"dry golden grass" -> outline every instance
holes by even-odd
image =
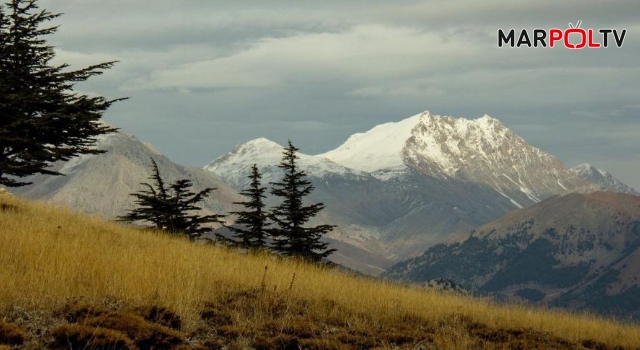
[[[495,330],[510,330],[509,338],[524,331],[577,344],[602,344],[632,348],[640,346],[640,326],[621,324],[591,316],[519,306],[503,306],[482,300],[451,295],[352,276],[338,271],[265,255],[246,255],[207,245],[195,245],[187,240],[128,228],[96,218],[2,195],[0,202],[0,316],[17,308],[54,314],[74,300],[97,305],[112,303],[118,307],[142,308],[155,305],[171,310],[181,317],[183,331],[196,332],[207,317],[215,317],[218,325],[229,323],[224,327],[216,328],[219,335],[227,332],[235,336],[251,333],[251,329],[268,325],[283,334],[318,331],[314,323],[350,328],[349,333],[339,335],[344,343],[365,341],[356,335],[360,326],[364,333],[390,326],[424,324],[430,333],[409,335],[415,345],[420,337],[427,339],[433,348],[452,349],[478,346],[475,337],[497,337]],[[311,334],[305,341],[309,348],[332,348]],[[407,327],[392,344],[401,344],[412,330]],[[268,341],[254,334],[252,342]],[[308,327],[301,320],[314,320]],[[288,331],[293,326],[307,328]],[[323,331],[331,332],[332,327],[326,326]]]

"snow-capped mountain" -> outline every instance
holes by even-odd
[[[385,179],[384,174],[405,171],[407,167],[402,157],[402,153],[406,145],[407,141],[411,138],[413,129],[420,121],[424,114],[420,114],[401,121],[382,124],[375,127],[364,133],[356,133],[349,137],[346,142],[337,148],[323,154],[317,156],[324,157],[350,168],[366,171],[376,175],[380,178]]]
[[[522,138],[506,127],[498,120],[486,115],[474,120],[434,115],[427,111],[399,122],[379,125],[366,132],[353,135],[342,145],[336,149],[320,155],[348,167],[368,171],[378,178],[387,179],[400,176],[411,169],[429,176],[445,179],[458,179],[487,185],[508,199],[517,207],[527,206],[555,194],[597,189],[569,171],[557,158],[530,145]]]
[[[604,190],[637,195],[639,194],[637,191],[619,180],[606,171],[595,167],[587,163],[583,163],[571,168],[570,171],[579,177],[590,182],[600,186]]]
[[[401,121],[379,125],[366,132],[352,135],[344,144],[334,150],[318,155],[298,154],[300,168],[306,171],[315,188],[308,200],[324,203],[326,208],[314,222],[336,224],[338,228],[325,238],[339,251],[330,258],[334,261],[371,274],[378,274],[396,262],[421,253],[434,244],[465,239],[471,230],[498,218],[519,207],[524,207],[557,194],[589,191],[599,187],[579,178],[554,157],[532,146],[497,120],[487,116],[474,120],[433,115],[425,112]],[[240,145],[227,154],[215,159],[203,169],[185,167],[172,162],[152,147],[123,132],[100,137],[98,148],[108,150],[106,154],[82,156],[56,166],[66,177],[33,176],[34,185],[17,189],[15,193],[41,199],[109,217],[120,215],[134,204],[130,193],[140,190],[140,183],[148,181],[151,155],[155,158],[166,179],[191,178],[196,188],[217,187],[205,204],[209,212],[224,213],[237,209],[232,203],[244,200],[236,192],[246,188],[251,165],[257,164],[263,176],[264,185],[281,180],[282,172],[276,165],[281,161],[283,146],[263,138],[253,140]],[[267,203],[272,206],[277,199],[267,197]],[[295,144],[304,150],[304,144]]]
[[[360,260],[367,259],[366,268],[385,267],[390,260],[396,260],[420,253],[435,243],[465,238],[470,230],[497,218],[514,209],[531,205],[554,195],[597,188],[569,171],[558,159],[532,146],[497,120],[488,116],[473,120],[435,115],[425,112],[398,122],[379,125],[366,132],[354,134],[343,144],[334,150],[318,155],[300,154],[299,167],[306,171],[316,188],[309,200],[323,202],[326,208],[320,221],[339,225],[339,230],[328,236],[337,244],[359,248]],[[277,181],[283,176],[276,166],[281,159],[283,146],[263,138],[239,145],[229,153],[212,161],[205,169],[216,174],[238,191],[247,185],[250,166],[257,163],[265,183]]]
[[[182,166],[172,162],[151,146],[124,132],[118,132],[98,137],[97,149],[106,150],[105,154],[91,155],[82,155],[65,162],[57,163],[54,168],[66,176],[50,176],[36,175],[27,180],[34,182],[29,186],[14,189],[14,193],[55,204],[62,205],[85,212],[99,214],[107,218],[113,218],[123,214],[134,206],[134,198],[130,194],[142,189],[141,183],[148,182],[151,171],[151,156],[157,161],[162,177],[169,181],[181,178],[187,178],[193,181],[194,189],[199,190],[209,187],[217,188],[204,202],[204,213],[220,213],[227,212],[233,208],[232,202],[242,199],[238,194],[215,175],[200,168]]]
[[[203,169],[216,174],[222,178],[230,185],[238,190],[242,190],[249,181],[247,177],[251,172],[252,165],[256,164],[263,174],[263,181],[270,182],[279,180],[281,172],[277,166],[281,162],[284,146],[264,138],[258,138],[239,145],[229,153],[214,160]],[[364,172],[345,167],[326,158],[299,153],[298,165],[309,175],[319,177],[331,175],[348,176],[367,176]]]

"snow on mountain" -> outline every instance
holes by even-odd
[[[268,182],[280,180],[281,172],[277,165],[281,162],[284,147],[265,138],[258,138],[236,146],[230,153],[215,159],[203,169],[218,175],[234,188],[241,190],[248,182],[247,177],[253,164],[257,165],[263,175],[263,181]],[[332,175],[349,176],[347,175],[359,176],[366,175],[363,172],[345,167],[324,157],[308,155],[298,152],[299,159],[298,164],[308,175],[318,177]]]
[[[513,209],[527,206],[554,195],[581,190],[590,185],[568,171],[561,162],[554,157],[528,144],[496,119],[486,116],[473,120],[435,115],[425,112],[397,122],[381,124],[363,133],[354,134],[343,144],[334,150],[315,156],[299,153],[299,167],[306,171],[315,187],[310,200],[326,204],[325,221],[340,225],[340,232],[332,234],[329,238],[385,255],[389,253],[400,258],[423,251],[429,246],[493,220]],[[283,173],[276,166],[281,161],[283,146],[262,137],[239,145],[229,153],[212,161],[205,169],[216,174],[236,190],[244,189],[248,183],[251,165],[257,164],[263,176],[263,184],[279,181]],[[361,237],[361,232],[368,232],[367,240]],[[267,202],[275,200],[267,197]]]
[[[579,177],[600,186],[604,190],[637,195],[640,194],[629,186],[625,184],[606,171],[595,167],[587,163],[582,163],[570,169],[570,171]]]
[[[483,184],[492,188],[518,207],[527,206],[555,194],[588,190],[589,184],[568,171],[558,159],[532,146],[497,120],[487,115],[474,120],[435,115],[427,111],[398,122],[379,125],[364,133],[353,134],[344,144],[333,150],[320,155],[348,167],[368,171],[381,180],[395,178],[411,170],[442,179],[459,179]]]
[[[379,125],[364,133],[357,133],[350,136],[346,142],[337,148],[320,155],[345,166],[369,172],[373,172],[385,169],[405,169],[406,167],[401,157],[402,150],[405,146],[406,142],[412,135],[412,130],[419,122],[423,114],[419,114],[398,122],[387,123]]]
[[[431,115],[426,113],[420,118],[420,122],[412,131],[412,136],[407,142],[403,151],[403,157],[409,166],[426,174],[448,178],[456,178],[481,183],[491,187],[512,201],[515,205],[520,207],[529,205],[556,194],[562,194],[570,192],[595,190],[596,188],[573,174],[555,157],[530,145],[522,138],[506,127],[498,120],[487,115],[475,120]]]

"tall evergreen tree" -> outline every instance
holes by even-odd
[[[284,171],[284,177],[281,182],[272,183],[272,194],[282,199],[282,203],[272,210],[271,218],[277,226],[269,231],[274,239],[274,249],[282,254],[290,256],[298,256],[311,261],[319,261],[333,253],[336,249],[328,249],[328,244],[320,240],[323,235],[331,231],[336,226],[330,225],[321,225],[313,227],[305,227],[306,223],[324,208],[323,202],[305,206],[304,199],[313,191],[314,187],[306,177],[306,173],[298,169],[296,161],[299,157],[297,155],[298,150],[289,140],[288,145],[284,150],[282,160],[278,166]]]
[[[55,55],[53,46],[47,44],[43,37],[55,33],[58,27],[44,27],[42,25],[60,16],[38,8],[36,0],[10,0],[5,5],[0,4],[0,185],[15,187],[30,184],[19,179],[37,173],[55,175],[62,175],[47,168],[54,162],[68,160],[77,155],[103,153],[92,148],[95,144],[97,136],[117,130],[99,122],[103,114],[113,103],[122,99],[108,100],[103,97],[91,97],[73,91],[74,85],[111,68],[115,62],[106,62],[78,70],[70,71],[67,64],[55,66],[50,63]]]
[[[132,194],[136,199],[136,207],[123,216],[119,217],[120,221],[134,222],[139,221],[145,221],[153,223],[157,229],[176,234],[185,234],[191,238],[195,238],[210,230],[202,224],[213,223],[221,223],[222,215],[200,215],[196,213],[202,209],[198,204],[216,188],[208,188],[196,193],[190,190],[192,183],[189,179],[180,179],[167,186],[161,176],[156,161],[151,158],[153,173],[149,178],[154,183],[141,183],[145,188],[139,192]]]
[[[266,230],[268,226],[268,215],[263,200],[265,196],[266,187],[262,187],[261,179],[261,175],[256,164],[251,167],[251,173],[248,177],[251,181],[248,187],[239,194],[246,196],[249,200],[244,202],[233,202],[242,206],[247,210],[230,213],[238,216],[236,224],[240,226],[230,226],[229,229],[235,234],[236,238],[229,239],[232,244],[247,249],[258,249],[266,247],[266,239],[267,235]]]

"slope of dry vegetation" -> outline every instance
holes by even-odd
[[[640,326],[619,324],[589,316],[547,311],[519,306],[503,306],[476,299],[450,295],[351,276],[338,271],[265,255],[250,256],[207,245],[194,245],[187,240],[127,228],[98,219],[2,195],[0,204],[0,346],[21,348],[152,349],[190,348],[211,349],[386,349],[502,349],[506,348],[571,349],[640,349]]]

